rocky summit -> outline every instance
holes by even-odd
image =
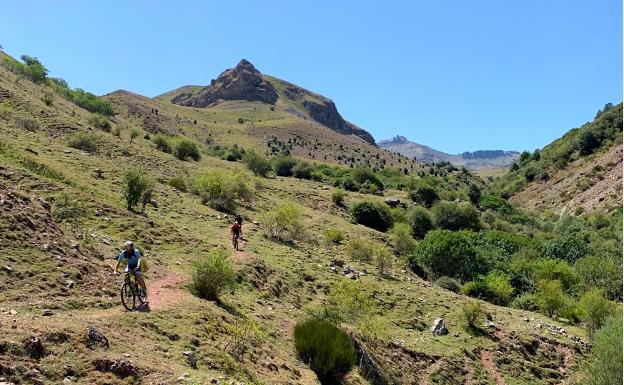
[[[235,100],[258,101],[274,105],[278,98],[278,94],[272,84],[262,77],[262,74],[249,61],[242,59],[234,68],[228,69],[221,73],[216,80],[212,80],[210,85],[205,87],[196,95],[189,93],[184,93],[179,95],[172,99],[172,103],[188,106],[202,108],[214,105],[226,100]]]

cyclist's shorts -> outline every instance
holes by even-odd
[[[135,273],[136,276],[140,276],[142,275],[141,268],[139,267],[135,267],[137,268],[132,269]],[[126,273],[130,272],[131,268],[130,270],[128,266],[126,266],[125,271]]]

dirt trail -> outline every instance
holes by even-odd
[[[171,273],[151,282],[148,279],[147,283],[149,304],[150,310],[157,310],[165,308],[178,303],[184,299],[189,294],[183,290],[182,285],[188,278],[186,275],[178,273]]]
[[[496,381],[496,385],[507,385],[507,382],[499,371],[496,365],[493,361],[491,353],[489,350],[481,350],[480,355],[482,364],[486,369],[489,373],[491,377]]]
[[[431,365],[423,372],[423,376],[419,380],[419,385],[429,385],[429,381],[431,374],[438,370],[442,365],[445,361],[442,359],[440,359],[436,361]]]

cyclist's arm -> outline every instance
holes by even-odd
[[[115,266],[113,270],[114,273],[117,273],[118,268],[121,262],[123,252],[116,258],[117,260]]]

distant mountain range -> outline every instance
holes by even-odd
[[[516,151],[490,150],[480,150],[472,152],[465,152],[461,154],[450,154],[436,150],[430,147],[410,141],[404,136],[397,135],[391,139],[379,141],[378,146],[393,152],[397,152],[405,156],[419,161],[428,162],[434,162],[447,161],[459,166],[464,166],[473,170],[508,167],[519,157],[520,153]]]

